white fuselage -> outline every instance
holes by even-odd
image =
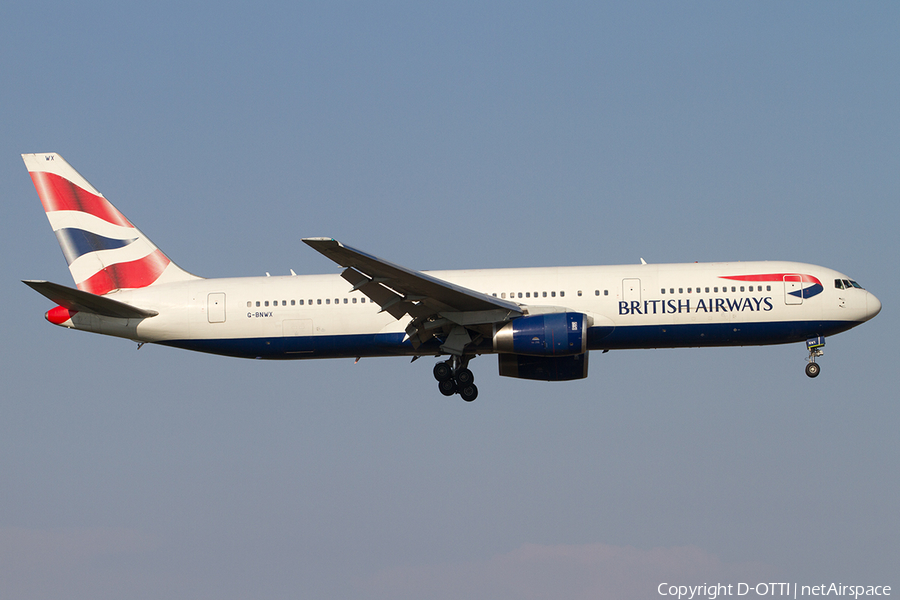
[[[561,309],[583,313],[591,319],[587,349],[605,349],[775,344],[801,341],[820,335],[833,335],[872,318],[882,308],[877,298],[862,288],[841,285],[850,278],[831,269],[801,263],[769,261],[761,262],[703,263],[437,271],[425,273],[448,282],[517,303],[529,314]],[[160,313],[153,318],[121,319],[78,313],[61,325],[148,342],[154,342],[224,355],[279,359],[438,354],[430,345],[414,349],[403,332],[408,319],[395,319],[337,275],[294,276],[200,279],[109,293],[110,298]],[[478,353],[493,352],[489,342],[478,348]]]

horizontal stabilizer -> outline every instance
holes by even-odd
[[[144,310],[110,298],[71,288],[46,281],[23,280],[24,283],[39,293],[61,306],[72,311],[86,312],[104,316],[120,318],[146,318],[156,316],[158,312],[150,310]]]

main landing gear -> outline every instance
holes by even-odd
[[[822,335],[816,338],[807,339],[807,348],[809,352],[808,362],[805,369],[806,375],[811,378],[814,378],[818,376],[820,372],[820,367],[816,362],[816,358],[823,356],[824,352],[820,349],[825,345],[825,339]]]
[[[434,365],[433,374],[438,383],[439,391],[445,396],[451,396],[458,393],[466,402],[473,402],[479,393],[474,383],[474,375],[467,367],[470,357],[454,357]]]

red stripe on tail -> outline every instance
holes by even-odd
[[[88,213],[113,224],[129,227],[134,227],[111,203],[101,196],[96,195],[85,190],[66,179],[56,174],[44,172],[31,172],[30,174],[46,212],[65,210],[78,211]]]
[[[99,295],[103,295],[117,289],[127,289],[147,287],[156,281],[171,261],[158,249],[145,257],[134,261],[114,264],[106,267],[89,278],[77,284],[78,289]]]

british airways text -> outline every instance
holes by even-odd
[[[714,312],[771,311],[773,306],[771,297],[756,298],[752,297],[734,299],[730,298],[701,299],[694,304],[690,299],[680,299],[633,301],[619,301],[619,315],[640,315],[669,314],[699,312],[710,313]]]

